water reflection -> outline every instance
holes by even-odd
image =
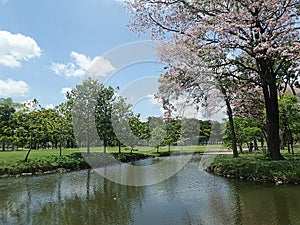
[[[97,173],[114,182],[125,185],[136,186],[144,186],[156,184],[161,182],[171,177],[183,168],[193,155],[182,155],[180,156],[168,157],[152,159],[153,158],[142,160],[138,162],[123,164],[101,168],[96,169]]]
[[[286,225],[291,224],[300,224],[300,215],[299,211],[300,207],[300,187],[296,185],[289,185],[277,186],[265,184],[256,185],[252,185],[246,182],[232,182],[232,186],[235,193],[235,200],[240,202],[240,212],[237,216],[240,222],[235,224],[253,224],[262,225],[271,224],[269,225],[278,224]]]
[[[133,221],[132,210],[138,209],[141,204],[141,200],[143,197],[143,188],[123,186],[112,183],[89,170],[67,174],[54,175],[43,177],[35,177],[5,180],[1,185],[2,191],[0,195],[1,202],[0,209],[0,224],[95,224],[129,224]]]
[[[81,224],[106,224],[137,225],[168,224],[177,225],[190,224],[195,225],[202,224],[209,225],[220,224],[233,225],[274,224],[291,225],[300,224],[300,188],[296,186],[279,186],[251,183],[217,177],[198,170],[199,160],[193,160],[184,167],[179,173],[163,182],[150,186],[140,186],[136,187],[117,184],[105,179],[92,170],[88,170],[63,174],[11,179],[2,179],[0,185],[0,224],[61,224]],[[113,169],[123,171],[124,180],[129,175],[121,166],[105,168],[107,173]],[[142,174],[133,174],[137,176],[144,176],[145,181],[153,176],[146,172]]]

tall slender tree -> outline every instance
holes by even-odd
[[[136,137],[131,129],[130,125],[130,121],[133,117],[132,106],[131,104],[126,103],[126,101],[123,97],[119,96],[115,101],[112,106],[112,113],[111,115],[113,130],[116,135],[116,138],[118,143],[119,153],[121,153],[121,145],[129,146],[132,150],[138,141],[138,137]]]
[[[115,90],[111,87],[105,88],[106,87],[102,86],[101,90],[98,92],[96,105],[95,108],[95,119],[98,136],[99,136],[100,140],[102,140],[104,148],[104,153],[106,153],[108,145],[112,145],[116,141],[116,137],[114,131],[112,123],[112,114],[113,106],[115,99]]]
[[[96,106],[98,102],[98,98],[99,94],[103,89],[103,84],[101,84],[97,81],[91,78],[86,78],[82,83],[77,85],[71,92],[66,95],[68,99],[72,109],[72,117],[74,132],[77,142],[82,146],[86,146],[88,155],[90,153],[90,149],[93,144],[99,140],[95,121],[96,119],[95,115],[96,111]]]

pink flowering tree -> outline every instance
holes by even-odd
[[[240,1],[200,0],[159,0],[155,1],[149,0],[141,0],[129,1],[127,1],[129,12],[133,15],[130,27],[134,30],[140,32],[151,30],[153,38],[167,39],[178,44],[183,44],[195,50],[195,53],[201,55],[204,48],[211,48],[210,53],[213,57],[221,52],[226,53],[229,57],[231,65],[239,69],[240,74],[234,76],[239,80],[244,79],[242,71],[246,72],[251,75],[249,82],[258,84],[262,89],[266,111],[267,123],[267,140],[269,153],[271,158],[276,160],[283,159],[280,153],[279,140],[279,121],[278,98],[277,83],[280,75],[289,76],[284,73],[287,62],[294,62],[291,64],[299,64],[300,51],[299,34],[299,0],[244,0]],[[218,64],[214,62],[214,67]],[[187,88],[182,85],[182,89]]]
[[[235,97],[232,99],[233,113],[236,117],[237,116],[244,118],[254,118],[263,121],[264,117],[264,101],[263,97],[262,88],[261,87],[253,86],[248,86],[240,85],[239,89],[237,91],[236,89]]]
[[[160,47],[159,50],[160,56],[163,61],[168,63],[167,71],[165,73],[160,79],[159,91],[157,97],[161,99],[169,117],[173,111],[180,111],[181,107],[178,103],[179,98],[187,100],[182,102],[183,103],[183,108],[188,104],[193,104],[197,110],[200,110],[204,116],[210,116],[218,112],[225,107],[228,116],[230,128],[230,134],[233,152],[234,157],[238,157],[234,124],[233,118],[232,101],[235,95],[234,91],[238,89],[236,85],[237,83],[237,79],[233,77],[228,77],[226,73],[236,73],[227,66],[223,66],[218,68],[213,67],[211,61],[213,57],[210,56],[208,49],[200,56],[190,49],[184,46],[176,44],[171,45],[165,44]],[[217,62],[225,62],[224,54],[220,53]]]

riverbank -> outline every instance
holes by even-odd
[[[68,155],[62,155],[62,156],[51,154],[53,155],[47,155],[47,157],[29,158],[28,161],[21,160],[9,161],[9,162],[0,164],[0,178],[10,177],[15,176],[15,177],[24,176],[37,175],[57,173],[62,173],[66,172],[92,168],[98,168],[106,166],[137,161],[138,160],[155,157],[164,157],[184,155],[197,154],[203,154],[203,151],[199,151],[193,152],[186,151],[182,152],[156,152],[146,153],[134,152],[132,153],[128,152],[116,153],[118,152],[108,153],[92,152],[89,154],[81,152],[74,152]]]
[[[100,153],[93,153],[87,154],[85,153],[75,152],[68,155],[61,156],[54,155],[50,155],[46,158],[32,159],[28,159],[28,161],[20,160],[12,162],[8,164],[0,165],[0,177],[5,178],[5,177],[20,176],[38,175],[54,173],[61,173],[70,171],[74,171],[84,169],[100,167],[111,165],[118,163],[122,163],[131,162],[147,158],[152,156],[139,153],[112,153],[108,154]]]
[[[62,155],[61,158],[58,154],[47,155],[47,157],[29,158],[27,162],[20,160],[11,161],[0,164],[0,178],[48,174],[53,173],[61,173],[91,168],[97,168],[105,166],[135,161],[152,157],[164,157],[189,154],[203,154],[203,151],[189,152],[191,151],[173,152],[132,152],[134,153],[126,152],[119,153],[115,152],[107,154],[99,152],[93,152],[89,154],[75,151],[67,155]],[[300,184],[300,153],[297,153],[293,156],[289,154],[284,154],[286,160],[282,161],[272,161],[264,157],[262,153],[254,153],[250,154],[240,154],[239,158],[233,158],[231,154],[223,155],[218,155],[210,165],[205,170],[216,175],[227,177],[259,182],[282,184],[290,183],[293,184]]]
[[[261,153],[253,153],[251,154],[240,154],[239,158],[234,158],[230,155],[219,155],[214,159],[213,163],[206,167],[206,171],[217,175],[226,177],[252,181],[269,183],[282,184],[300,184],[300,153],[293,155],[287,154],[283,154],[286,160],[280,161],[274,161],[267,158]]]
[[[64,172],[97,167],[100,167],[117,163],[132,162],[141,159],[152,157],[166,157],[171,155],[175,156],[185,154],[201,154],[208,151],[213,151],[216,149],[223,150],[222,146],[218,145],[203,145],[199,146],[171,146],[171,151],[169,152],[168,146],[161,147],[159,152],[157,152],[156,148],[148,146],[138,146],[136,150],[131,153],[131,150],[126,148],[122,148],[122,153],[118,153],[118,147],[108,147],[106,151],[110,154],[104,154],[102,148],[91,148],[90,156],[86,154],[86,149],[62,149],[62,156],[59,156],[59,149],[48,149],[32,150],[27,162],[24,161],[25,155],[27,154],[27,150],[6,151],[0,153],[0,177],[20,176],[45,174],[54,173],[60,173]]]

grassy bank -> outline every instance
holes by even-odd
[[[206,171],[214,173],[214,174],[232,178],[244,179],[253,181],[264,182],[269,182],[278,184],[287,183],[300,184],[300,153],[297,153],[293,156],[284,152],[283,154],[286,160],[282,161],[273,161],[268,159],[261,153],[254,153],[250,154],[241,154],[238,158],[234,158],[230,155],[220,155],[216,157],[213,163],[206,168]]]
[[[195,152],[198,153],[202,153],[207,151],[226,150],[220,145],[203,145],[199,146],[171,146],[171,154],[187,153],[191,153]],[[24,160],[28,150],[19,150],[17,151],[0,151],[0,166],[6,164],[10,164],[15,162],[19,160]],[[159,152],[158,154],[156,148],[147,146],[137,146],[133,152],[134,153],[139,153],[152,156],[158,156],[166,154],[169,154],[168,146],[164,146],[159,148]],[[55,155],[59,155],[59,149],[41,149],[39,150],[32,150],[29,156],[29,159],[40,159],[49,157]],[[62,156],[68,156],[73,153],[86,152],[86,149],[82,148],[76,148],[72,149],[62,149]],[[103,152],[103,147],[98,147],[96,148],[91,148],[91,153],[99,153]],[[113,153],[118,153],[118,147],[108,147],[106,152]],[[122,153],[131,153],[130,149],[122,146]]]
[[[26,163],[24,160],[28,150],[8,151],[0,152],[0,177],[27,175],[50,173],[70,171],[84,169],[92,167],[99,167],[112,164],[117,163],[114,159],[116,159],[121,162],[129,162],[150,157],[165,156],[181,154],[200,153],[207,151],[221,150],[220,146],[214,145],[209,146],[171,146],[170,153],[168,146],[160,147],[159,151],[158,153],[156,148],[145,146],[138,146],[131,154],[131,150],[127,148],[122,148],[122,153],[118,153],[118,147],[108,147],[107,151],[111,154],[103,154],[103,148],[91,148],[91,155],[86,155],[86,149],[63,149],[61,158],[59,155],[59,149],[49,149],[31,150],[28,161]]]
[[[77,170],[110,165],[115,164],[119,162],[128,162],[146,158],[150,156],[138,153],[131,154],[129,153],[116,153],[108,154],[93,152],[88,155],[80,152],[73,152],[72,154],[60,156],[56,155],[49,155],[46,157],[35,158],[31,158],[27,161],[22,160],[18,160],[0,165],[0,177],[20,176],[29,175],[33,175],[53,173],[58,173]]]

